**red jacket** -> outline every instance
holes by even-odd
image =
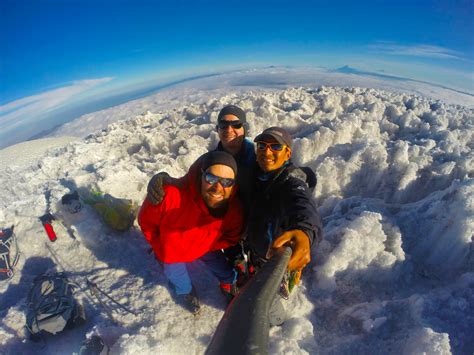
[[[146,198],[138,214],[138,222],[145,237],[152,247],[157,258],[164,263],[190,262],[195,260],[208,252],[226,248],[235,244],[239,241],[243,227],[243,213],[241,204],[233,191],[228,210],[223,218],[212,217],[208,210],[195,183],[190,183],[196,179],[187,179],[185,188],[181,188],[171,185],[164,185],[165,196],[162,202],[154,207]]]

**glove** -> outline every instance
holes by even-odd
[[[296,271],[301,270],[311,261],[310,246],[310,242],[308,237],[306,233],[301,230],[296,229],[285,232],[281,235],[273,242],[272,247],[273,249],[277,249],[285,245],[289,245],[293,250],[293,252],[288,265],[288,271]]]
[[[167,185],[171,182],[171,178],[168,173],[164,172],[159,173],[154,175],[149,182],[147,188],[147,199],[154,205],[161,203],[163,199],[165,194],[164,192],[163,185]]]

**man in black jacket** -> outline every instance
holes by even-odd
[[[264,262],[272,254],[272,250],[287,244],[292,247],[293,253],[288,266],[289,271],[299,271],[311,261],[310,248],[321,240],[322,236],[321,221],[316,206],[306,182],[307,173],[291,163],[292,145],[292,140],[287,131],[279,127],[272,127],[265,130],[255,138],[256,146],[256,158],[258,165],[256,184],[254,192],[254,201],[249,218],[246,243],[250,249],[253,263],[258,264]]]
[[[288,265],[288,272],[281,284],[279,295],[273,302],[269,312],[270,325],[280,325],[285,321],[286,317],[285,305],[281,298],[287,299],[293,286],[298,283],[302,270],[311,260],[310,249],[322,240],[322,225],[315,203],[311,196],[310,187],[314,188],[316,177],[310,169],[296,167],[291,163],[292,147],[292,140],[287,131],[279,127],[272,127],[265,130],[255,138],[256,146],[256,159],[258,166],[256,177],[254,193],[254,200],[248,220],[247,233],[245,243],[250,252],[250,265],[256,270],[270,258],[274,250],[286,245],[292,246],[293,252]]]

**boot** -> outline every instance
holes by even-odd
[[[230,303],[237,294],[238,292],[238,288],[235,282],[234,284],[220,282],[220,289],[222,293],[225,297],[228,305]]]
[[[177,303],[190,312],[194,315],[197,315],[200,311],[200,305],[198,297],[194,288],[194,286],[189,294],[178,295],[176,296],[177,302]]]

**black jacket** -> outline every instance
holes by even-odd
[[[246,138],[243,143],[240,151],[235,158],[238,168],[236,181],[238,188],[237,193],[244,207],[246,216],[248,213],[248,206],[250,206],[253,199],[252,192],[253,194],[253,183],[255,179],[256,159],[254,144]],[[224,151],[221,141],[219,143],[216,150]]]
[[[316,181],[314,173],[296,167],[290,163],[270,176],[266,181],[262,181],[264,175],[259,169],[254,194],[254,202],[250,212],[247,231],[246,244],[255,256],[265,258],[272,241],[286,231],[297,229],[303,230],[309,236],[311,246],[317,245],[322,240],[322,226],[315,202],[312,196],[308,185],[313,188]]]

